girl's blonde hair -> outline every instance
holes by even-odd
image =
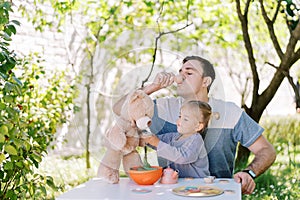
[[[211,106],[207,103],[202,101],[192,100],[187,102],[186,101],[185,105],[188,105],[195,109],[196,111],[199,110],[199,114],[202,115],[202,119],[201,123],[205,124],[204,125],[204,129],[201,132],[206,128],[207,128],[209,121],[212,115],[212,110]]]

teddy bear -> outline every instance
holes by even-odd
[[[106,151],[102,159],[98,168],[98,177],[100,177],[107,182],[114,184],[119,182],[119,170],[121,162],[122,162],[124,170],[127,175],[130,168],[136,166],[141,166],[143,165],[139,154],[136,149],[136,147],[143,145],[140,139],[143,130],[148,129],[151,124],[151,118],[153,117],[154,109],[154,105],[153,101],[144,91],[140,90],[135,90],[127,95],[125,100],[122,106],[120,116],[116,120],[115,124],[104,134],[103,142],[106,148]]]

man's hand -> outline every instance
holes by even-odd
[[[255,172],[256,176],[257,177],[268,169],[276,159],[276,152],[273,146],[265,139],[263,135],[261,135],[253,144],[248,147],[248,148],[255,156],[251,163],[248,165],[246,169],[251,169]],[[234,175],[234,177],[235,181],[242,184],[242,193],[245,194],[251,194],[254,190],[256,185],[254,181],[250,175],[246,172],[239,172]]]
[[[158,84],[162,88],[167,87],[173,84],[174,80],[174,76],[175,76],[173,73],[161,72],[157,74],[154,80],[154,83]]]
[[[234,175],[234,179],[237,183],[241,183],[242,191],[243,194],[251,194],[254,190],[256,185],[254,181],[250,175],[248,173],[244,172],[239,172]]]
[[[161,72],[155,76],[155,77],[153,82],[149,85],[144,87],[143,89],[145,92],[145,93],[149,95],[150,94],[163,88],[165,88],[173,84],[174,83],[174,79],[175,75],[173,73]]]

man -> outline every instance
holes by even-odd
[[[175,77],[174,74],[164,72],[157,74],[153,82],[142,89],[148,94],[150,94],[173,84],[174,80],[177,84],[177,93],[179,97],[160,98],[155,100],[155,112],[152,123],[151,132],[159,134],[165,134],[176,131],[176,120],[179,115],[179,110],[183,102],[190,100],[196,100],[208,102],[212,108],[213,113],[213,117],[209,126],[204,140],[209,159],[209,169],[211,174],[217,177],[230,178],[233,176],[236,181],[242,184],[242,192],[245,194],[251,194],[255,188],[254,178],[261,174],[271,166],[276,157],[276,153],[273,147],[262,135],[263,129],[240,108],[236,105],[232,103],[208,97],[209,89],[215,78],[215,72],[211,63],[205,59],[197,56],[192,56],[184,58],[182,67],[179,71],[179,75]],[[236,149],[238,142],[249,149],[255,156],[253,160],[246,169],[233,175],[234,163]],[[114,112],[118,114],[123,101],[121,100],[114,105]]]

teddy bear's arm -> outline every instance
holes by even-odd
[[[115,125],[107,132],[106,137],[106,138],[110,144],[111,148],[115,149],[116,150],[120,150],[125,146],[126,142],[126,136],[124,131],[117,125]]]

